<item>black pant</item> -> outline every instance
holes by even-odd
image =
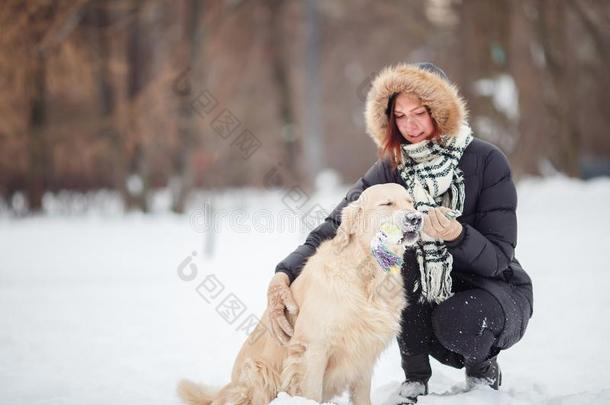
[[[440,304],[420,303],[420,292],[412,292],[415,280],[419,279],[419,271],[407,271],[404,278],[408,304],[402,314],[401,325],[402,329],[398,339],[403,369],[407,380],[428,381],[431,375],[428,355],[431,355],[441,363],[461,369],[465,363],[472,364],[488,359],[498,354],[499,350],[494,344],[504,327],[504,312],[498,301],[487,291],[480,289],[473,289],[457,292],[450,298]]]

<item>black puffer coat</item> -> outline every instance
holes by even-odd
[[[463,226],[463,232],[457,239],[446,244],[454,260],[452,274],[454,291],[461,291],[472,288],[481,288],[491,293],[498,300],[505,312],[505,329],[496,342],[501,350],[510,347],[522,337],[532,313],[533,296],[531,280],[514,256],[517,236],[517,224],[516,213],[517,195],[506,156],[496,147],[476,137],[466,149],[458,165],[464,175],[466,200],[462,216],[458,219]],[[299,274],[306,261],[315,251],[322,241],[334,237],[341,220],[341,211],[350,202],[356,200],[362,191],[371,185],[391,182],[405,185],[397,170],[393,170],[388,160],[378,160],[361,179],[356,182],[343,200],[326,219],[323,223],[310,233],[305,243],[278,264],[276,271],[285,272],[292,282]]]

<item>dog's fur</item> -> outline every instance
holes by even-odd
[[[279,345],[267,327],[269,320],[266,310],[259,324],[242,347],[235,361],[230,383],[217,392],[183,379],[179,384],[178,392],[184,401],[193,405],[264,405],[273,400],[279,391],[323,402],[348,389],[355,405],[370,405],[370,388],[372,372],[377,358],[400,330],[400,315],[406,305],[401,274],[383,271],[372,257],[370,251],[370,242],[384,220],[396,213],[414,211],[406,189],[396,184],[374,185],[364,191],[358,200],[345,208],[342,213],[342,222],[335,238],[322,243],[292,284],[291,289],[299,308],[298,316],[290,316],[290,322],[294,324],[294,334],[286,347]],[[394,245],[395,253],[402,255],[405,245]]]

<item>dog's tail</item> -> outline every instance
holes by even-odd
[[[238,381],[229,383],[219,391],[215,392],[209,388],[203,385],[199,385],[187,380],[182,380],[178,385],[177,392],[184,402],[190,405],[223,405],[227,404],[238,405],[265,405],[272,401],[277,395],[279,389],[280,379],[279,372],[262,361],[255,360],[248,358],[244,362],[239,374]]]
[[[184,378],[178,383],[177,392],[180,398],[189,405],[210,405],[218,394],[218,392],[206,386],[197,384]]]

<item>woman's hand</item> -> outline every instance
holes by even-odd
[[[272,333],[278,342],[282,345],[286,345],[293,334],[293,329],[288,320],[285,313],[286,308],[291,314],[297,315],[298,311],[298,307],[295,301],[290,288],[288,275],[282,272],[278,272],[273,277],[269,285],[267,294],[268,302],[268,312],[270,320]]]
[[[445,241],[452,241],[459,237],[462,231],[462,226],[455,218],[449,219],[445,213],[449,213],[453,211],[445,207],[436,207],[431,209],[425,217],[424,223],[423,232],[432,237],[438,239]]]

